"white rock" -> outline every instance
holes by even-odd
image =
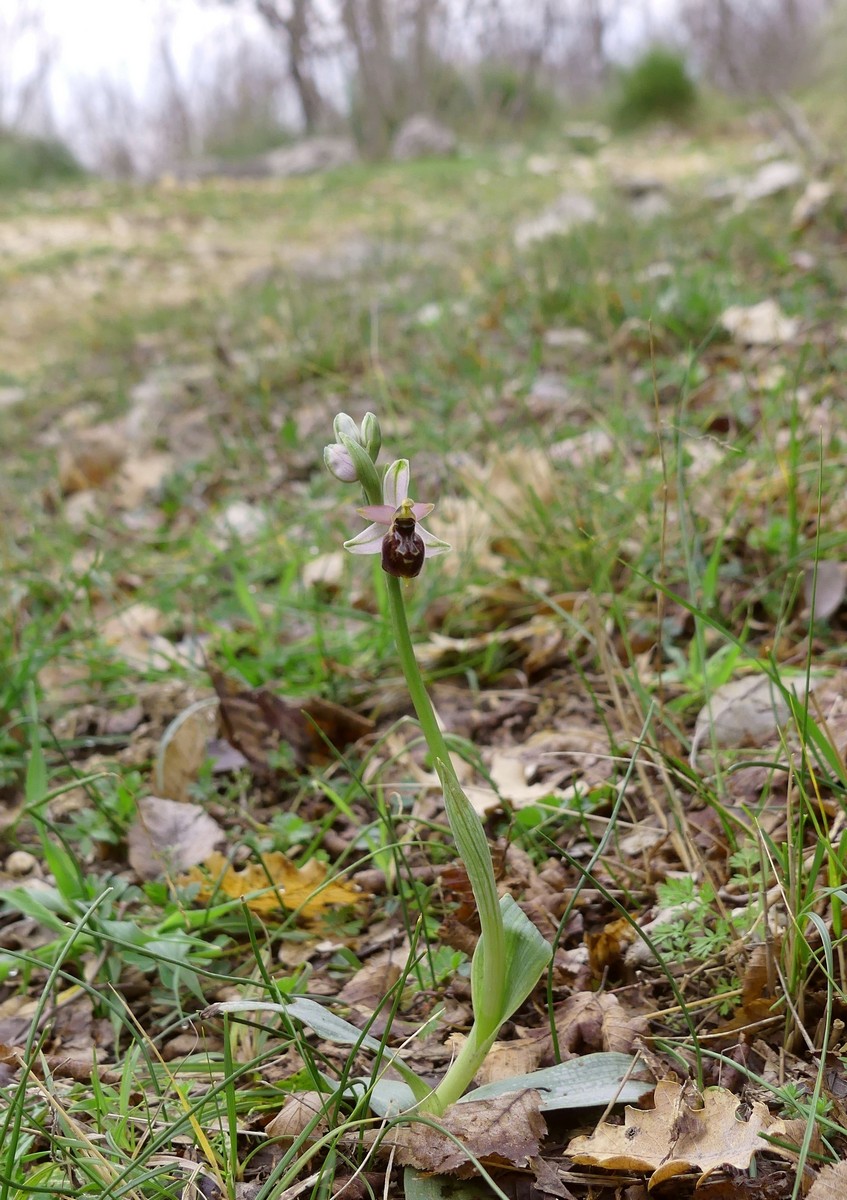
[[[720,321],[736,342],[749,345],[780,345],[794,338],[799,330],[799,322],[783,313],[776,301],[768,299],[751,306],[731,306],[722,313]]]
[[[798,186],[804,181],[805,173],[801,164],[785,159],[765,163],[743,186],[740,191],[740,199],[749,202],[754,202]]]
[[[455,133],[444,124],[425,114],[415,114],[403,122],[394,139],[392,146],[392,157],[397,161],[406,161],[419,158],[452,156],[457,151],[457,141]]]
[[[246,542],[252,540],[263,532],[268,522],[267,512],[246,501],[233,501],[223,512],[218,515],[214,523],[214,539],[218,545],[225,546],[234,539]]]

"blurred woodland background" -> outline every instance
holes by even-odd
[[[823,73],[843,77],[847,7],[839,0],[178,0],[144,4],[146,38],[139,38],[137,24],[104,23],[94,0],[73,4],[73,27],[59,19],[51,0],[2,0],[0,21],[0,184],[12,185],[85,170],[109,177],[149,179],[186,169],[186,164],[253,157],[306,137],[352,137],[361,156],[377,159],[389,154],[398,129],[413,114],[426,114],[468,139],[524,134],[555,122],[599,115],[619,126],[657,116],[678,120],[706,93],[728,102],[775,97]],[[88,48],[85,62],[67,55],[71,34]]]

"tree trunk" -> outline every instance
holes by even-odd
[[[283,40],[287,56],[289,72],[298,98],[306,131],[310,134],[319,129],[326,114],[326,109],[323,98],[313,76],[310,60],[309,0],[293,0],[291,14],[284,18],[274,0],[254,0],[256,9],[271,30]]]

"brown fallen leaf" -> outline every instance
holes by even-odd
[[[475,1085],[481,1086],[511,1078],[517,1075],[529,1074],[540,1066],[543,1047],[537,1038],[519,1038],[511,1041],[495,1041],[475,1077]]]
[[[128,447],[125,437],[119,430],[109,424],[76,433],[62,443],[59,449],[58,469],[60,486],[63,496],[99,487],[116,472],[126,456]]]
[[[218,845],[225,841],[224,831],[199,805],[181,803],[165,798],[150,796],[139,800],[137,816],[128,833],[128,858],[131,866],[142,879],[153,879],[163,875],[171,876],[207,859]]]
[[[645,1018],[627,1011],[612,992],[596,993],[587,991],[576,993],[566,999],[555,1011],[555,1023],[561,1047],[571,1053],[602,1051],[632,1052],[636,1038],[649,1032]]]
[[[279,1112],[275,1115],[266,1127],[265,1132],[268,1137],[290,1142],[300,1136],[314,1118],[325,1111],[327,1097],[315,1091],[307,1091],[289,1095]],[[328,1124],[325,1116],[321,1116],[311,1133],[309,1141],[315,1141],[328,1131]]]
[[[808,1193],[807,1200],[842,1200],[847,1192],[847,1160],[823,1168]]]
[[[765,674],[756,674],[733,679],[716,689],[698,714],[689,758],[694,765],[700,747],[713,745],[722,749],[746,746],[755,747],[766,743],[790,717],[790,708],[783,694],[772,680]],[[802,699],[806,693],[806,681],[802,677],[785,682],[785,686]],[[811,682],[813,687],[819,681],[814,677]]]
[[[552,1163],[541,1157],[535,1157],[530,1160],[529,1166],[535,1177],[535,1188],[541,1195],[554,1197],[558,1200],[575,1200],[574,1194],[565,1185],[557,1169]]]
[[[613,1170],[652,1171],[648,1185],[650,1189],[677,1175],[694,1170],[701,1171],[698,1185],[712,1172],[724,1166],[748,1169],[757,1150],[768,1149],[761,1133],[782,1134],[783,1123],[773,1119],[765,1105],[757,1101],[752,1103],[745,1120],[738,1116],[741,1103],[738,1096],[720,1087],[706,1088],[701,1099],[692,1088],[663,1079],[656,1087],[654,1109],[643,1111],[626,1106],[624,1126],[601,1122],[592,1135],[574,1138],[565,1151],[575,1163]]]
[[[196,780],[207,754],[207,745],[217,729],[217,703],[214,698],[196,702],[185,709],[170,723],[162,738],[157,758],[156,769],[157,790],[165,797],[183,802],[188,799],[190,787]]]
[[[239,870],[230,864],[222,854],[215,852],[206,857],[201,866],[195,866],[178,881],[182,887],[195,883],[201,886],[196,898],[199,903],[216,900],[245,898],[246,905],[253,912],[267,914],[283,909],[299,911],[306,918],[318,915],[330,906],[356,903],[363,896],[353,885],[337,879],[327,881],[327,866],[313,858],[300,869],[280,851],[264,855],[261,863],[252,863]]]
[[[388,954],[367,963],[350,978],[338,994],[338,1000],[370,1018],[383,1002],[385,997],[401,976],[401,969],[389,950]]]
[[[540,1143],[546,1132],[546,1125],[539,1109],[540,1095],[536,1090],[525,1090],[485,1100],[454,1104],[438,1120],[438,1125],[458,1139],[461,1146],[445,1133],[433,1127],[416,1123],[398,1128],[396,1138],[398,1163],[428,1172],[468,1176],[474,1173],[469,1154],[488,1163],[527,1167],[530,1159],[538,1154]]]
[[[227,740],[246,757],[254,771],[264,774],[272,773],[271,758],[282,745],[290,747],[296,766],[325,763],[332,760],[331,746],[340,750],[372,731],[373,723],[346,707],[315,697],[290,703],[266,688],[251,689],[209,664],[208,671],[219,698],[221,723]]]
[[[594,976],[600,980],[607,971],[617,972],[622,967],[625,951],[637,939],[637,933],[630,921],[625,918],[619,918],[608,923],[598,932],[586,931],[584,937],[589,953],[589,960]]]
[[[760,944],[752,949],[742,980],[741,1004],[731,1019],[720,1026],[718,1032],[729,1034],[743,1028],[747,1028],[768,1020],[778,1020],[784,1005],[784,999],[776,994],[775,970],[769,967],[769,960],[775,953],[773,947]]]

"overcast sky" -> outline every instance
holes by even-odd
[[[225,7],[196,0],[0,0],[0,23],[10,24],[10,15],[16,8],[39,9],[44,27],[56,46],[56,73],[61,77],[98,74],[107,70],[130,79],[141,88],[146,83],[156,40],[163,27],[171,31],[179,59],[189,63],[192,52],[216,35],[226,36],[226,29],[236,23],[241,30],[255,29],[260,36],[263,26],[259,18],[242,6],[237,12],[227,12]],[[621,25],[631,31],[642,24],[645,9],[667,10],[674,0],[624,0],[618,7],[622,16]],[[516,10],[526,7],[524,0],[514,0]]]
[[[86,123],[74,98],[98,92],[97,80],[112,79],[142,102],[150,98],[161,79],[160,41],[166,35],[171,56],[184,85],[197,81],[198,66],[205,65],[207,82],[209,69],[225,61],[225,51],[251,35],[267,44],[267,28],[248,4],[229,6],[209,0],[0,0],[0,121],[15,124],[14,101],[15,83],[27,78],[47,42],[51,48],[50,96],[55,130],[85,156]],[[658,14],[667,14],[678,0],[619,0],[616,47],[633,42],[644,29],[644,12],[651,7]],[[29,34],[21,33],[21,16],[36,13],[40,27]],[[510,0],[517,14],[531,20],[533,7],[530,0]],[[342,84],[334,72],[323,81],[330,90]],[[457,5],[463,12],[464,0],[447,0]]]

